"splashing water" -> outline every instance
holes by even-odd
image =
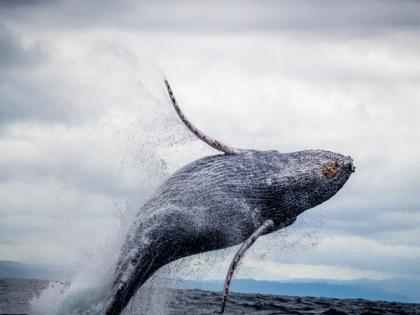
[[[161,75],[154,70],[146,69],[148,81],[156,84],[150,89],[141,84],[122,94],[135,95],[136,103],[123,103],[107,108],[100,120],[86,131],[88,138],[108,137],[109,141],[97,143],[98,148],[88,148],[89,151],[98,152],[97,160],[109,159],[111,164],[109,171],[114,179],[120,183],[121,190],[115,194],[114,209],[109,209],[112,217],[106,222],[111,222],[107,228],[100,231],[90,231],[93,239],[85,239],[76,233],[66,236],[80,246],[80,259],[76,263],[78,271],[77,275],[65,282],[52,282],[41,294],[30,302],[31,315],[46,315],[97,314],[102,310],[104,297],[113,279],[116,264],[122,243],[126,236],[127,231],[142,202],[163,179],[167,177],[169,172],[168,168],[176,168],[184,164],[189,157],[176,154],[175,145],[191,144],[193,138],[186,132],[168,103],[165,92],[161,83]],[[143,288],[138,300],[143,309],[148,305],[149,313],[153,313],[152,306],[163,305],[164,296],[146,294],[147,288]],[[157,276],[148,286],[163,285]],[[136,301],[127,310],[136,308]],[[80,201],[74,200],[75,208]],[[81,147],[77,150],[86,150],[86,147]],[[132,79],[138,81],[138,77]],[[96,237],[100,233],[104,234]]]

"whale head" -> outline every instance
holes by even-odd
[[[271,219],[278,222],[284,222],[286,217],[294,218],[301,213],[326,201],[336,194],[343,186],[355,170],[352,158],[338,153],[322,150],[307,150],[289,153],[281,153],[277,151],[255,151],[251,153],[254,159],[258,159],[258,167],[256,171],[263,175],[254,183],[255,190],[259,190],[262,203],[261,209],[264,213],[264,219]]]

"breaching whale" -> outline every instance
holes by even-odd
[[[103,314],[110,315],[120,314],[138,289],[161,267],[180,258],[195,254],[243,244],[233,260],[226,278],[222,309],[223,310],[229,285],[234,269],[244,252],[260,235],[272,232],[292,224],[299,214],[324,202],[337,193],[355,170],[352,159],[348,156],[324,150],[307,150],[289,153],[282,153],[276,150],[262,151],[234,148],[208,136],[194,126],[184,115],[178,105],[167,80],[164,81],[171,101],[178,115],[186,126],[199,138],[224,154],[203,157],[183,167],[167,179],[140,209],[122,247],[109,297],[106,301]]]

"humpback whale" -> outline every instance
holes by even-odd
[[[170,176],[140,208],[123,244],[115,272],[115,277],[102,313],[108,315],[120,314],[140,287],[161,267],[182,257],[242,244],[229,269],[225,284],[222,308],[223,312],[230,281],[234,270],[240,258],[258,236],[273,232],[292,224],[299,214],[324,202],[336,194],[343,186],[355,169],[351,157],[324,150],[309,150],[287,153],[283,153],[276,150],[263,151],[234,148],[203,133],[188,120],[180,109],[169,84],[165,78],[165,84],[171,102],[181,120],[198,138],[222,153],[204,157],[185,166]]]

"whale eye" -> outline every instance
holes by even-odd
[[[339,166],[338,162],[327,162],[323,164],[322,165],[322,169],[323,173],[326,177],[330,179],[334,179],[337,175],[340,169],[340,164]]]

